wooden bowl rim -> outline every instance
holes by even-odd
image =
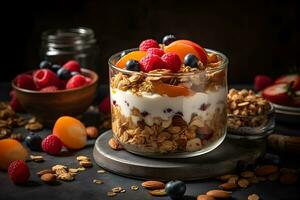
[[[78,91],[91,86],[97,83],[98,79],[98,77],[97,73],[91,70],[85,68],[81,68],[82,72],[87,74],[89,78],[92,78],[92,80],[89,84],[82,87],[74,88],[70,89],[56,90],[58,91],[48,92],[41,92],[36,90],[32,90],[21,88],[15,85],[15,77],[12,81],[11,84],[13,88],[14,89],[20,91],[24,93],[33,94],[58,94],[71,92]],[[25,72],[25,74],[30,73],[32,73],[33,70],[32,70]]]

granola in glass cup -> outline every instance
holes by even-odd
[[[127,151],[144,156],[155,157],[190,157],[203,154],[212,150],[222,143],[226,135],[227,107],[227,70],[228,60],[225,55],[216,51],[206,49],[208,61],[204,65],[199,58],[198,67],[191,67],[186,65],[183,59],[177,72],[165,68],[151,70],[144,72],[142,57],[138,65],[141,65],[141,70],[130,71],[126,65],[122,67],[118,66],[122,57],[122,52],[117,53],[110,57],[109,61],[110,83],[110,93],[112,109],[112,129],[114,136],[123,146]],[[128,49],[125,54],[130,56],[130,53],[140,51],[136,49]],[[161,49],[166,51],[164,45],[160,45]],[[136,55],[140,53],[132,53]]]

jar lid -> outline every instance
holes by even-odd
[[[42,33],[42,41],[45,47],[46,46],[52,47],[54,48],[67,47],[73,47],[79,45],[93,44],[97,42],[94,36],[94,32],[92,29],[83,27],[77,27],[79,28],[63,29],[56,29],[48,30]]]

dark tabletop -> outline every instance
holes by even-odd
[[[89,168],[85,171],[78,174],[73,182],[61,182],[57,185],[48,185],[43,183],[35,173],[41,170],[52,167],[53,165],[60,164],[66,165],[69,167],[80,167],[75,157],[78,155],[84,155],[88,156],[92,159],[92,153],[94,140],[89,140],[87,147],[79,151],[67,152],[59,157],[48,155],[42,152],[30,152],[34,155],[43,155],[46,161],[41,163],[32,162],[28,162],[31,173],[30,181],[26,185],[18,186],[14,185],[10,180],[6,172],[0,170],[0,200],[20,199],[25,200],[41,199],[46,200],[65,200],[69,199],[76,200],[82,199],[97,200],[113,199],[120,200],[128,199],[129,200],[158,199],[162,200],[169,199],[168,197],[153,197],[144,189],[140,185],[143,181],[124,177],[107,172],[103,174],[98,174],[96,170],[100,169],[95,162],[93,167]],[[249,194],[257,193],[263,200],[300,200],[299,184],[292,186],[283,185],[278,182],[265,181],[252,185],[245,189],[241,189],[234,191],[232,195],[234,199],[246,199]],[[219,181],[212,179],[198,181],[186,182],[187,186],[186,195],[193,196],[205,193],[211,189],[216,189],[220,183]],[[120,186],[126,190],[126,193],[121,193],[114,197],[107,197],[106,193],[116,186]],[[8,100],[7,95],[10,89],[8,84],[0,84],[0,100]],[[83,121],[91,124],[97,120],[99,116],[90,114],[84,117]],[[294,156],[280,155],[284,161],[297,167],[297,163],[294,163]],[[99,88],[98,100],[102,98],[108,91],[107,87],[103,86]],[[93,179],[101,179],[105,184],[98,185],[93,183]],[[136,185],[140,186],[139,191],[134,191],[130,190],[131,185]],[[44,136],[50,133],[50,129],[44,129],[39,134]],[[17,129],[16,132],[27,133],[24,129]],[[187,200],[193,197],[186,197]]]

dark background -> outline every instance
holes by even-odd
[[[87,0],[75,1],[61,0],[25,1],[19,2],[11,0],[1,6],[1,33],[2,43],[0,82],[9,81],[17,74],[28,69],[36,68],[39,62],[40,36],[44,30],[55,28],[67,28],[81,26],[94,28],[100,49],[99,60],[101,64],[99,68],[102,83],[107,82],[107,60],[109,56],[118,51],[128,48],[136,47],[144,38],[153,38],[160,41],[163,36],[170,33],[174,34],[179,38],[190,39],[205,47],[221,51],[230,58],[229,71],[229,83],[252,83],[255,74],[260,73],[268,74],[275,77],[282,73],[287,73],[297,66],[299,70],[299,53],[300,43],[299,26],[300,22],[299,15],[299,6],[296,1],[272,1],[262,0],[240,1],[195,1],[190,0],[178,1],[162,0],[126,1],[105,1]]]

